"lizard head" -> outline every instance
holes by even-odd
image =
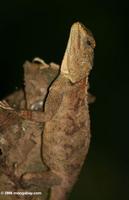
[[[64,56],[61,66],[61,73],[65,76],[73,83],[75,83],[88,76],[89,72],[92,67],[93,63],[94,51],[95,45],[95,41],[92,34],[84,25],[79,22],[77,22],[72,25],[68,42],[66,50]]]

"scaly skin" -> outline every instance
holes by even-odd
[[[47,93],[48,88],[53,80],[56,78],[59,72],[59,66],[53,63],[47,64],[41,59],[39,58],[34,58],[32,62],[26,61],[23,66],[24,68],[24,76],[25,86],[25,90],[27,105],[27,109],[30,110],[35,110],[42,111],[43,107],[44,100]]]
[[[87,96],[88,98],[88,76],[93,64],[93,58],[94,54],[95,42],[93,36],[81,23],[77,22],[72,26],[68,43],[61,67],[61,71],[59,76],[53,83],[49,89],[48,95],[46,99],[45,105],[44,112],[32,112],[27,116],[32,120],[43,122],[46,122],[44,127],[43,144],[43,158],[45,163],[52,172],[61,178],[61,183],[52,187],[51,190],[50,200],[66,200],[68,194],[72,188],[79,174],[87,154],[90,142],[90,123]],[[23,111],[20,115],[25,117]]]

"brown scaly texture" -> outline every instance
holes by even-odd
[[[53,81],[57,76],[59,72],[59,65],[58,65],[54,63],[47,64],[42,60],[39,58],[34,58],[32,62],[26,61],[23,66],[24,67],[24,71],[25,89],[25,96],[27,104],[26,107],[30,110],[41,110],[42,112],[43,106],[43,105],[48,88]]]
[[[68,43],[62,64],[61,65],[61,71],[59,76],[53,83],[49,89],[48,95],[46,99],[44,112],[40,113],[36,112],[31,112],[30,119],[37,121],[44,122],[46,121],[44,129],[43,142],[43,158],[45,163],[51,171],[61,178],[61,184],[52,187],[51,192],[50,200],[67,200],[67,195],[71,190],[79,174],[87,154],[90,142],[90,123],[87,96],[88,98],[88,76],[93,64],[93,58],[94,54],[95,42],[93,37],[90,31],[84,27],[81,23],[77,22],[72,26]],[[34,179],[34,174],[30,174],[23,177],[24,180],[31,179],[32,175]],[[21,112],[20,115],[26,117],[24,112]]]
[[[58,182],[58,180],[51,176],[51,180],[47,178],[47,173],[42,180],[38,176],[38,185],[30,185],[22,183],[21,179],[22,175],[28,172],[34,171],[39,173],[47,169],[45,165],[43,164],[41,154],[41,135],[43,128],[41,124],[22,119],[18,117],[17,112],[13,109],[4,101],[0,103],[0,153],[1,151],[0,159],[0,187],[1,191],[30,191],[32,192],[37,191],[41,191],[43,195],[37,196],[26,196],[24,199],[29,200],[39,199],[45,200],[48,195],[48,190],[50,187]],[[21,90],[17,91],[7,97],[6,96],[6,100],[13,108],[20,109],[25,109],[26,105],[28,109],[35,110],[42,110],[43,104],[44,99],[48,88],[51,83],[57,75],[59,71],[59,66],[51,62],[48,66],[42,59],[36,58],[32,62],[26,61],[24,65],[25,93]],[[22,199],[23,197],[17,196],[0,196],[0,199]]]

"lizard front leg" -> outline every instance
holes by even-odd
[[[63,93],[59,93],[61,92],[55,90],[51,90],[46,99],[47,99],[45,106],[45,110],[44,112],[38,111],[22,110],[21,110],[17,112],[19,116],[25,119],[37,122],[42,122],[40,123],[45,122],[51,120],[51,118],[55,115],[61,104],[63,96]]]

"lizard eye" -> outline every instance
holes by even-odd
[[[87,40],[87,43],[90,47],[91,45],[91,44],[90,40]]]

